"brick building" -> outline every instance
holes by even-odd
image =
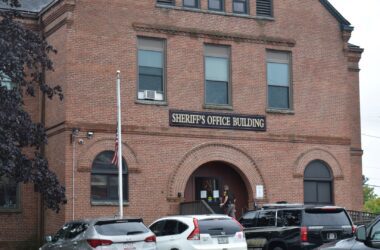
[[[327,0],[207,0],[141,0],[137,1],[71,0],[41,0],[38,7],[23,6],[24,12],[59,52],[52,56],[56,70],[46,76],[51,83],[59,83],[64,89],[65,100],[43,101],[42,96],[32,100],[29,106],[36,120],[44,119],[49,137],[46,154],[51,166],[67,189],[68,204],[58,214],[48,211],[41,212],[39,197],[30,185],[17,187],[15,208],[0,209],[0,218],[5,228],[0,234],[0,248],[18,242],[30,241],[44,234],[52,234],[66,221],[78,218],[111,215],[117,214],[117,170],[111,163],[115,142],[116,120],[116,71],[121,70],[122,127],[125,215],[142,216],[147,224],[159,216],[180,213],[180,203],[204,200],[212,207],[218,204],[224,184],[236,195],[238,214],[257,203],[283,201],[303,203],[333,204],[356,210],[362,210],[362,182],[359,98],[359,61],[363,49],[348,43],[353,27]]]

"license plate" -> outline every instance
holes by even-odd
[[[333,240],[337,239],[337,237],[336,233],[328,233],[327,236],[328,241],[329,240]]]
[[[224,237],[220,237],[222,238],[218,238],[218,244],[228,244],[228,238]]]
[[[123,244],[123,250],[135,250],[136,248],[133,243],[125,243],[127,244]]]

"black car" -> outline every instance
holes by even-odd
[[[270,206],[258,211],[249,211],[240,218],[239,222],[243,225],[248,247],[248,250],[256,250],[260,249],[271,250],[312,249],[314,249],[327,242],[353,237],[355,228],[350,217],[344,208],[332,206],[324,206],[320,207],[299,205],[295,206],[289,205],[283,205],[281,206]]]
[[[325,244],[317,249],[324,250],[363,250],[380,249],[380,215],[370,224],[367,227],[363,226],[358,227],[354,238],[347,239],[336,242],[330,243]]]

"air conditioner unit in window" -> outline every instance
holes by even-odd
[[[144,94],[143,98],[145,99],[152,100],[156,100],[157,93],[155,92],[157,91],[151,90],[144,90]]]

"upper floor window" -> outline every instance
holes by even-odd
[[[186,7],[195,8],[199,8],[199,0],[183,0],[183,6]]]
[[[248,14],[248,0],[233,0],[233,11],[234,13],[243,14]]]
[[[256,0],[256,14],[257,16],[261,16],[272,17],[273,15],[273,11],[272,0]]]
[[[208,9],[211,10],[220,11],[224,11],[224,0],[208,0]]]
[[[18,209],[20,205],[19,196],[19,185],[15,182],[8,178],[4,176],[0,176],[0,211],[3,210],[11,210]]]
[[[10,77],[9,77],[6,75],[0,72],[0,85],[1,87],[5,87],[9,90],[13,89],[16,85],[11,81]]]
[[[268,107],[275,109],[291,109],[291,87],[290,89],[291,81],[291,68],[290,61],[291,54],[286,52],[267,51],[267,73],[268,95]]]
[[[206,45],[205,48],[205,104],[212,105],[230,105],[230,87],[230,48],[226,46],[220,46]]]
[[[165,79],[164,73],[165,65],[165,44],[164,40],[158,39],[138,38],[138,99],[153,100],[160,101],[164,100],[165,95],[164,91],[165,87],[164,79]]]
[[[175,0],[157,0],[157,4],[162,4],[171,5],[175,5]]]
[[[118,167],[111,163],[114,155],[114,151],[103,151],[96,156],[92,164],[91,179],[91,201],[98,201],[103,202],[114,201],[118,201]],[[128,179],[127,166],[125,161],[123,157],[122,163],[123,179],[123,200],[126,201],[128,200]]]

